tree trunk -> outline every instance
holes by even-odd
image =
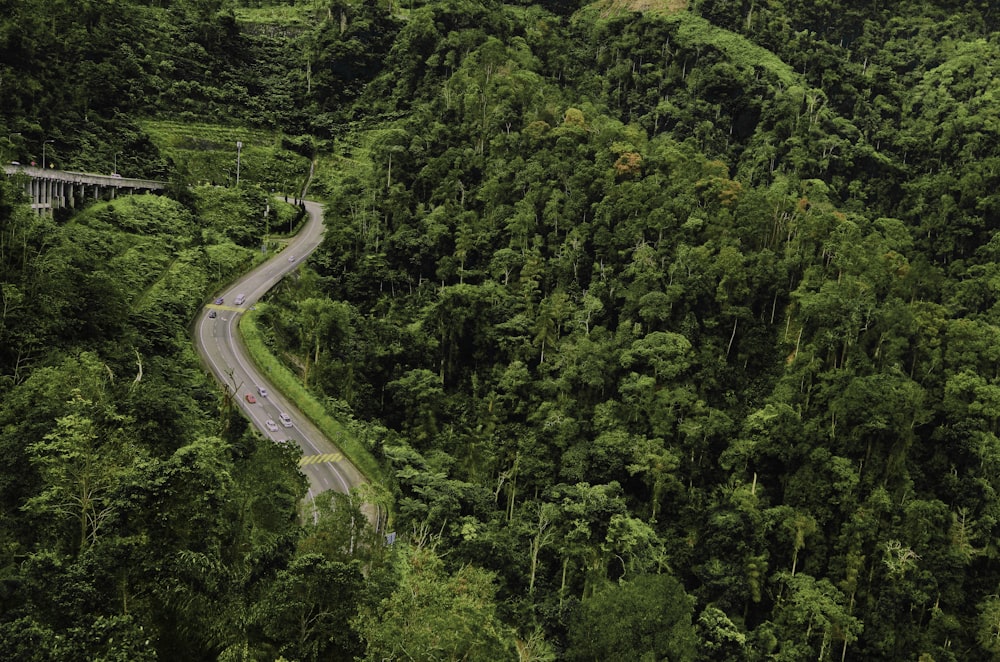
[[[725,358],[728,359],[735,336],[737,330],[738,318],[735,318],[731,336],[728,343]]]
[[[515,495],[516,493],[516,480],[518,465],[518,456],[515,454],[514,466],[513,466],[510,478],[510,487],[508,493],[508,501],[507,510],[508,522],[512,521],[513,515]]]
[[[317,337],[315,347],[314,358],[313,363],[314,367],[318,366],[320,358],[321,345],[319,337]],[[308,382],[304,385],[308,388]]]
[[[562,570],[561,577],[561,582],[559,594],[559,606],[561,610],[563,604],[566,584],[566,580],[568,561],[568,557],[564,557]]]
[[[540,549],[540,537],[541,533],[537,533],[532,542],[531,549],[531,557],[529,581],[529,595],[533,595],[537,569],[537,562]]]

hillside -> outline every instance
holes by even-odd
[[[96,204],[71,217],[33,218],[8,186],[1,191],[0,441],[10,466],[1,473],[0,654],[9,659],[368,659],[992,660],[998,653],[998,314],[996,61],[1000,61],[1000,17],[988,3],[729,1],[506,4],[449,0],[409,3],[115,2],[78,11],[57,1],[42,22],[37,0],[12,0],[0,23],[0,76],[12,101],[0,110],[11,158],[29,159],[47,143],[51,159],[83,169],[113,156],[137,173],[168,175],[174,198]],[[217,283],[252,259],[273,201],[301,182],[311,163],[328,212],[324,245],[259,311],[257,337],[379,461],[387,482],[376,495],[324,496],[313,522],[295,519],[302,487],[293,452],[270,447],[245,429],[193,365],[183,327]],[[102,492],[88,505],[67,505],[81,477],[73,457],[99,461]],[[364,529],[358,504],[367,497],[390,507],[388,530]],[[248,160],[235,188],[233,145],[238,139]],[[56,95],[52,80],[73,81]]]

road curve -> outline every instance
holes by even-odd
[[[323,230],[322,205],[311,201],[305,201],[308,220],[283,251],[234,282],[218,295],[224,299],[223,305],[207,304],[200,313],[194,327],[194,342],[202,361],[224,388],[228,389],[253,425],[267,438],[276,442],[286,440],[294,441],[304,451],[302,469],[309,481],[310,498],[321,492],[332,489],[343,493],[365,482],[365,478],[316,427],[286,398],[275,388],[251,361],[238,331],[239,317],[286,275],[293,271],[321,242]],[[279,417],[282,411],[290,416],[292,423],[290,427],[283,426]],[[268,419],[277,423],[277,431],[268,430],[265,423]],[[269,396],[260,398],[257,387],[265,387]],[[257,402],[253,405],[246,400],[247,394],[255,395]],[[240,305],[234,304],[239,294],[246,298]],[[214,309],[216,317],[208,317]]]

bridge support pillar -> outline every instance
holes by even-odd
[[[114,178],[104,175],[52,170],[35,167],[11,166],[3,166],[3,171],[8,177],[27,176],[21,181],[26,198],[30,198],[31,208],[39,214],[51,213],[56,209],[81,205],[92,195],[94,200],[106,199],[115,200],[120,188],[123,195],[132,195],[165,189],[163,182],[146,180]],[[93,187],[92,193],[88,187]]]
[[[45,194],[46,180],[42,179],[31,179],[31,192],[30,196],[33,208],[40,215],[44,212]]]

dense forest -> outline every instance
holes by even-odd
[[[1000,12],[986,1],[627,0],[512,2],[461,0],[0,0],[0,146],[5,162],[49,159],[57,167],[168,180],[169,196],[135,196],[39,216],[28,207],[16,177],[0,185],[0,655],[18,660],[954,660],[992,660],[1000,656],[1000,142]],[[191,346],[188,325],[214,290],[261,259],[257,246],[295,215],[281,196],[301,189],[312,166],[310,194],[326,203],[325,243],[257,311],[256,320],[271,349],[379,461],[391,526],[376,533],[361,515],[363,494],[324,494],[307,507],[298,450],[263,440],[205,374]],[[240,186],[234,182],[232,136],[253,135]]]

